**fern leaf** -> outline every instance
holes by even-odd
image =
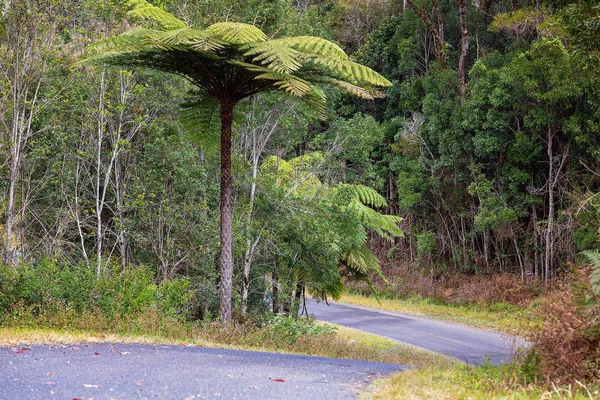
[[[200,145],[208,151],[216,151],[220,145],[220,133],[218,128],[220,127],[220,106],[217,99],[205,92],[192,92],[185,103],[180,106],[179,116],[184,130],[196,144]]]
[[[258,28],[252,25],[234,22],[221,22],[209,26],[206,30],[225,42],[229,44],[240,45],[258,42],[265,42],[267,39],[266,35]]]
[[[225,43],[213,37],[209,32],[193,29],[186,28],[184,29],[171,30],[166,32],[161,32],[152,36],[154,43],[164,49],[179,49],[186,50],[190,48],[199,51],[214,52],[223,48]]]
[[[376,207],[386,207],[387,204],[384,198],[374,189],[368,186],[357,184],[353,185],[344,185],[347,187],[355,194],[362,203],[366,205],[370,205]]]
[[[307,287],[308,291],[312,298],[322,301],[327,301],[328,298],[333,298],[331,299],[338,300],[343,294],[345,289],[341,279],[336,279],[338,280],[322,282],[318,281],[311,282]]]
[[[145,0],[130,0],[129,4],[134,7],[133,9],[128,12],[128,15],[140,18],[144,20],[148,20],[168,30],[188,28],[187,24],[180,20],[170,13],[158,7],[151,5]]]
[[[353,199],[346,207],[346,211],[354,213],[361,221],[366,228],[372,230],[386,240],[390,240],[394,237],[403,236],[403,232],[398,225],[402,220],[402,218],[398,216],[388,215],[382,214],[365,205],[357,199]]]
[[[590,264],[591,264],[592,270],[590,278],[590,284],[592,291],[597,298],[600,298],[600,253],[596,250],[587,250],[580,253],[585,256]]]
[[[384,97],[379,93],[375,91],[370,92],[367,88],[365,88],[340,80],[332,78],[323,78],[322,81],[323,83],[327,83],[337,87],[351,94],[364,99],[371,100],[377,98]]]
[[[352,269],[363,274],[367,274],[373,271],[378,271],[380,267],[378,258],[376,256],[363,242],[359,249],[353,249],[348,252],[345,257],[346,265]]]
[[[270,40],[271,43],[279,43],[305,54],[331,57],[343,60],[348,60],[348,56],[341,47],[327,40],[318,37],[310,36],[299,36],[293,37]]]
[[[324,56],[308,56],[307,60],[311,63],[318,66],[324,67],[331,75],[335,76],[339,75],[342,79],[357,85],[369,84],[384,87],[391,86],[391,82],[370,68],[349,60],[342,60],[337,58]]]
[[[289,94],[295,97],[303,97],[312,92],[312,86],[307,81],[293,75],[277,73],[273,71],[274,72],[266,72],[258,75],[253,79],[260,80],[268,80],[272,81],[273,86],[279,89],[283,89]]]
[[[299,52],[289,47],[279,44],[274,41],[263,42],[253,43],[242,48],[241,50],[245,52],[243,57],[252,57],[252,61],[267,67],[278,73],[292,73],[298,71],[302,65],[298,60]]]
[[[157,33],[157,31],[143,28],[135,28],[120,35],[104,39],[97,42],[88,48],[91,53],[96,55],[91,57],[100,57],[132,52],[140,52],[152,48],[152,42],[149,40],[150,36]]]

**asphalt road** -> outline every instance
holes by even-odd
[[[390,364],[306,356],[191,347],[102,343],[98,344],[47,345],[0,347],[0,400],[44,399],[225,399],[356,399],[360,391],[375,379],[398,372],[407,367]]]
[[[314,314],[316,319],[361,330],[383,336],[405,343],[453,357],[471,364],[479,364],[488,361],[495,364],[508,363],[518,347],[527,347],[527,342],[522,339],[501,334],[426,318],[339,303],[330,301],[329,306],[323,302],[318,303],[311,299],[307,299],[307,309],[309,314]]]

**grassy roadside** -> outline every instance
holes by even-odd
[[[485,329],[514,334],[523,334],[541,326],[541,320],[533,315],[534,305],[524,309],[507,303],[498,303],[487,306],[481,305],[475,305],[463,306],[439,303],[430,299],[420,298],[411,298],[403,300],[395,300],[380,298],[379,303],[376,298],[350,294],[344,294],[340,300],[340,302],[390,311],[400,312],[419,316],[430,317]]]
[[[467,399],[479,400],[498,399],[512,399],[516,400],[527,399],[600,399],[600,389],[580,384],[576,386],[557,386],[547,389],[540,386],[523,380],[516,367],[510,366],[497,367],[493,366],[472,367],[463,364],[447,368],[428,367],[404,372],[384,381],[380,381],[373,389],[373,400],[404,399],[408,400],[425,399],[450,400]]]
[[[394,363],[421,367],[444,368],[459,364],[455,360],[441,355],[353,329],[318,323],[322,330],[317,334],[302,335],[294,340],[289,339],[297,334],[290,332],[273,333],[270,328],[249,330],[242,326],[231,327],[226,333],[217,325],[187,330],[185,334],[170,334],[140,333],[133,335],[117,333],[107,333],[88,331],[78,331],[44,328],[0,327],[0,346],[16,346],[36,344],[62,344],[104,342],[186,345],[244,350],[267,351],[304,354],[380,362]]]
[[[370,389],[368,396],[374,400],[400,399],[405,400],[455,400],[470,399],[477,400],[500,399],[600,399],[600,387],[580,384],[543,386],[535,382],[535,364],[520,363],[500,366],[487,365],[476,367],[460,363],[445,365],[441,363],[435,363],[431,365],[423,364],[421,368],[402,372],[390,378],[377,381]],[[403,300],[377,299],[358,295],[343,295],[341,302],[385,310],[436,318],[481,328],[522,335],[541,326],[541,320],[534,317],[535,304],[526,309],[502,303],[489,306],[460,306],[437,303],[428,299],[414,298]]]

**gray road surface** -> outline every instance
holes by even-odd
[[[314,314],[316,319],[365,331],[457,358],[467,363],[478,364],[488,361],[495,364],[509,363],[516,349],[528,345],[523,339],[511,337],[501,334],[426,318],[350,305],[330,301],[329,306],[323,302],[318,303],[311,299],[307,299],[307,309],[309,314]]]
[[[192,347],[102,343],[98,344],[47,345],[0,347],[0,400],[39,399],[271,399],[355,399],[358,395],[358,391],[377,378],[395,373],[405,368],[399,365],[317,357]]]

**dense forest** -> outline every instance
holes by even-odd
[[[177,16],[179,22],[200,31],[220,22],[239,22],[257,27],[269,38],[319,36],[344,49],[354,64],[368,66],[392,83],[380,93],[362,91],[350,84],[341,92],[332,81],[322,81],[327,108],[283,92],[269,91],[242,99],[232,115],[231,174],[233,293],[234,314],[242,315],[271,303],[274,310],[292,310],[305,289],[322,298],[339,296],[343,283],[354,278],[383,287],[386,280],[402,287],[402,274],[412,273],[442,282],[446,275],[491,276],[510,273],[527,282],[546,282],[570,268],[582,250],[598,249],[600,210],[600,23],[598,6],[594,0],[403,0],[228,1],[172,0],[139,1],[115,0],[0,0],[0,256],[5,265],[53,263],[101,274],[130,266],[149,269],[157,283],[183,278],[193,290],[194,318],[218,314],[220,279],[220,123],[198,123],[216,117],[190,80],[141,65],[124,68],[86,62],[98,48],[93,44],[148,23],[144,17],[129,10],[144,4]]]

